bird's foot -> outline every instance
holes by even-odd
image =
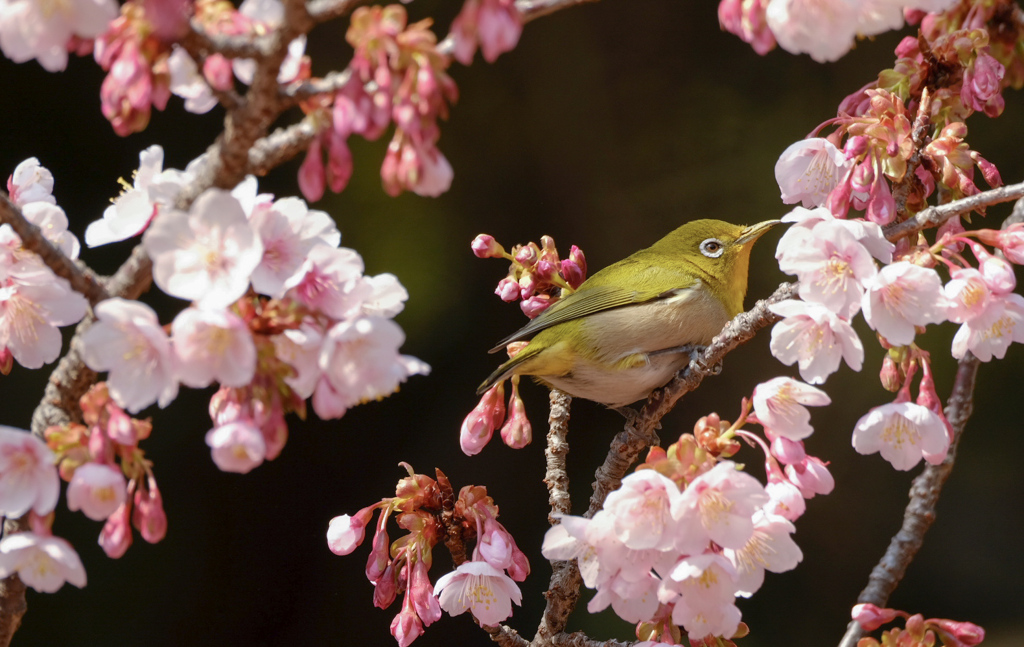
[[[627,420],[627,424],[631,424],[639,415],[638,411],[628,406],[624,405],[619,407],[609,407],[610,409],[619,413]]]

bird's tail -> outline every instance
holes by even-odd
[[[509,377],[516,372],[515,369],[536,355],[540,349],[532,349],[528,347],[519,352],[516,356],[508,360],[492,372],[477,389],[477,395],[481,395],[490,388]]]

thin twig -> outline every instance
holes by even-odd
[[[557,11],[573,7],[579,5],[592,3],[598,0],[516,0],[515,5],[523,17],[524,22],[528,22],[535,19],[548,15]]]
[[[21,240],[22,247],[35,254],[58,276],[67,280],[73,289],[81,294],[93,305],[107,298],[106,291],[97,281],[92,271],[81,269],[45,237],[37,226],[27,221],[19,208],[11,202],[5,194],[0,191],[0,222],[9,224]]]
[[[937,503],[941,490],[953,467],[958,443],[973,409],[973,396],[979,360],[968,352],[959,362],[955,383],[945,411],[948,420],[953,429],[953,439],[945,459],[939,465],[929,465],[913,481],[902,527],[892,539],[883,557],[870,574],[868,584],[858,597],[858,603],[871,603],[881,607],[885,606],[923,542],[924,535],[935,520]],[[840,643],[840,647],[854,647],[864,631],[856,621],[851,621],[846,633]]]
[[[1024,197],[1024,183],[1020,183],[996,188],[938,206],[929,207],[917,213],[914,217],[900,223],[888,226],[883,229],[886,236],[890,241],[894,241],[917,232],[923,229],[940,225],[950,218],[967,213],[974,210]]]

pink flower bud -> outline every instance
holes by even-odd
[[[918,39],[913,36],[905,36],[897,46],[895,50],[895,53],[898,58],[916,58],[920,53],[920,49]]]
[[[532,267],[537,261],[539,257],[540,251],[538,247],[532,243],[531,244],[523,246],[516,252],[514,257],[515,261],[525,268]]]
[[[880,373],[880,380],[883,388],[891,392],[897,392],[900,388],[902,382],[898,366],[891,356],[887,355],[884,359]]]
[[[500,281],[495,291],[495,292],[504,302],[512,302],[517,300],[520,295],[520,287],[518,282],[510,278],[505,278]]]
[[[105,407],[108,414],[108,422],[106,430],[107,434],[111,440],[122,445],[129,446],[135,446],[137,442],[134,425],[132,423],[132,419],[119,407],[111,401]]]
[[[161,493],[157,487],[155,479],[149,477],[146,489],[137,489],[134,500],[135,506],[132,517],[133,526],[138,529],[144,540],[150,543],[157,543],[165,537],[168,523],[167,517],[163,506]]]
[[[512,563],[507,569],[509,575],[513,580],[523,582],[530,573],[530,566],[527,557],[518,547],[511,534],[508,534],[508,539],[511,543],[512,553]]]
[[[577,289],[585,279],[583,270],[579,265],[570,259],[561,261],[561,275],[565,280],[573,289]]]
[[[5,345],[0,351],[0,374],[9,375],[13,367],[13,355],[9,349]]]
[[[395,617],[391,625],[391,632],[398,643],[399,647],[407,647],[418,637],[423,634],[423,626],[419,618],[411,606],[403,605],[401,612]]]
[[[430,625],[441,617],[441,609],[437,598],[433,592],[433,587],[427,574],[428,564],[422,560],[417,560],[412,567],[411,581],[408,586],[408,596],[417,615],[426,627]]]
[[[934,625],[944,632],[952,636],[962,645],[968,647],[974,647],[982,643],[985,636],[985,632],[983,628],[970,622],[956,621],[945,619],[931,619],[927,621],[929,625]]]
[[[393,602],[397,595],[400,584],[398,574],[395,569],[396,561],[391,561],[386,566],[381,576],[376,580],[373,597],[373,603],[376,607],[384,609],[388,607]]]
[[[524,300],[534,295],[538,287],[538,283],[536,275],[530,271],[521,276],[519,280],[520,295]]]
[[[850,181],[852,190],[861,193],[866,193],[870,191],[875,178],[875,174],[873,160],[868,158],[855,166]]]
[[[976,58],[972,67],[965,71],[963,85],[966,90],[969,86],[971,96],[974,100],[971,107],[977,110],[984,110],[984,104],[1001,92],[1001,82],[1005,74],[1005,67],[989,54],[981,52]]]
[[[329,146],[326,175],[331,192],[340,193],[347,186],[353,171],[353,159],[345,137],[333,130],[329,134]]]
[[[349,554],[362,543],[365,535],[365,528],[371,519],[376,508],[376,504],[367,507],[357,512],[355,516],[341,515],[331,519],[327,533],[327,540],[330,550],[337,555],[345,555]]]
[[[370,582],[375,584],[379,582],[387,569],[390,562],[389,543],[389,539],[383,518],[378,525],[375,533],[371,550],[367,563],[365,571],[365,575]]]
[[[306,156],[298,172],[298,182],[300,189],[307,201],[315,202],[322,198],[325,190],[326,182],[326,176],[320,142],[318,138],[310,143]]]
[[[501,430],[501,435],[503,442],[510,447],[516,449],[523,448],[532,441],[532,428],[526,415],[524,402],[514,388],[509,405],[509,416]]]
[[[113,448],[109,438],[106,434],[102,432],[97,425],[91,428],[88,440],[88,446],[89,452],[95,462],[104,463],[109,463],[113,461]]]
[[[266,456],[266,445],[260,430],[252,420],[242,419],[214,427],[206,434],[205,441],[211,448],[212,459],[220,470],[228,472],[246,473],[263,463]]]
[[[881,608],[873,604],[868,603],[856,604],[852,609],[851,614],[852,619],[858,622],[865,631],[873,631],[897,618],[899,613],[893,609]]]
[[[99,543],[107,556],[113,559],[117,559],[124,555],[131,544],[133,539],[129,521],[130,511],[127,503],[123,503],[106,521],[99,537]]]
[[[88,518],[98,521],[107,519],[125,503],[127,496],[127,485],[123,474],[120,469],[108,464],[86,463],[77,468],[67,490],[67,504],[70,511],[81,510]]]
[[[971,151],[971,158],[981,171],[986,182],[993,188],[1001,186],[1003,183],[999,172],[996,166],[984,158],[975,151]]]
[[[1024,264],[1024,223],[1017,223],[998,233],[997,243],[1000,248],[1009,261],[1016,264]]]
[[[896,205],[887,181],[880,172],[875,176],[875,181],[871,189],[871,195],[866,214],[867,219],[880,225],[885,225],[891,222],[895,218],[896,212]]]
[[[480,234],[475,238],[471,244],[472,252],[479,258],[499,258],[503,256],[505,252],[502,246],[498,244],[494,237],[487,234]]]
[[[478,39],[482,55],[488,63],[493,63],[501,53],[510,51],[515,48],[522,31],[522,22],[518,11],[513,3],[505,3],[498,0],[483,0],[478,16],[477,27]]]
[[[531,319],[535,318],[552,304],[551,297],[545,294],[540,295],[536,295],[530,298],[523,300],[520,305],[523,313]]]
[[[775,457],[782,463],[788,465],[801,463],[806,459],[806,455],[802,441],[795,441],[781,436],[777,436],[772,440],[771,447],[771,454]]]
[[[533,269],[534,274],[538,283],[549,283],[554,275],[556,274],[558,266],[554,262],[547,260],[540,260]]]
[[[580,248],[575,245],[572,245],[570,251],[569,260],[579,266],[580,270],[583,274],[585,276],[587,272],[587,265],[584,253]]]
[[[460,434],[460,446],[466,455],[476,455],[490,440],[494,431],[504,420],[505,413],[504,400],[504,382],[501,382],[484,393],[481,399],[477,405],[464,420]]]
[[[208,84],[216,90],[223,91],[227,91],[233,89],[234,85],[234,78],[231,60],[220,54],[214,53],[207,57],[203,65],[203,75]]]
[[[786,470],[787,477],[799,488],[804,497],[808,499],[812,498],[817,494],[825,495],[831,492],[834,487],[834,480],[824,463],[816,457],[808,456],[804,463],[787,465]]]

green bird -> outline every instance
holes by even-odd
[[[686,223],[651,246],[601,270],[582,283],[575,292],[563,297],[524,327],[501,341],[491,352],[503,350],[508,343],[529,339],[528,345],[492,373],[477,389],[478,395],[512,375],[526,375],[573,395],[617,408],[639,400],[666,383],[688,363],[694,347],[707,345],[729,320],[743,310],[750,255],[754,241],[781,221],[769,220],[748,227],[705,218]]]

